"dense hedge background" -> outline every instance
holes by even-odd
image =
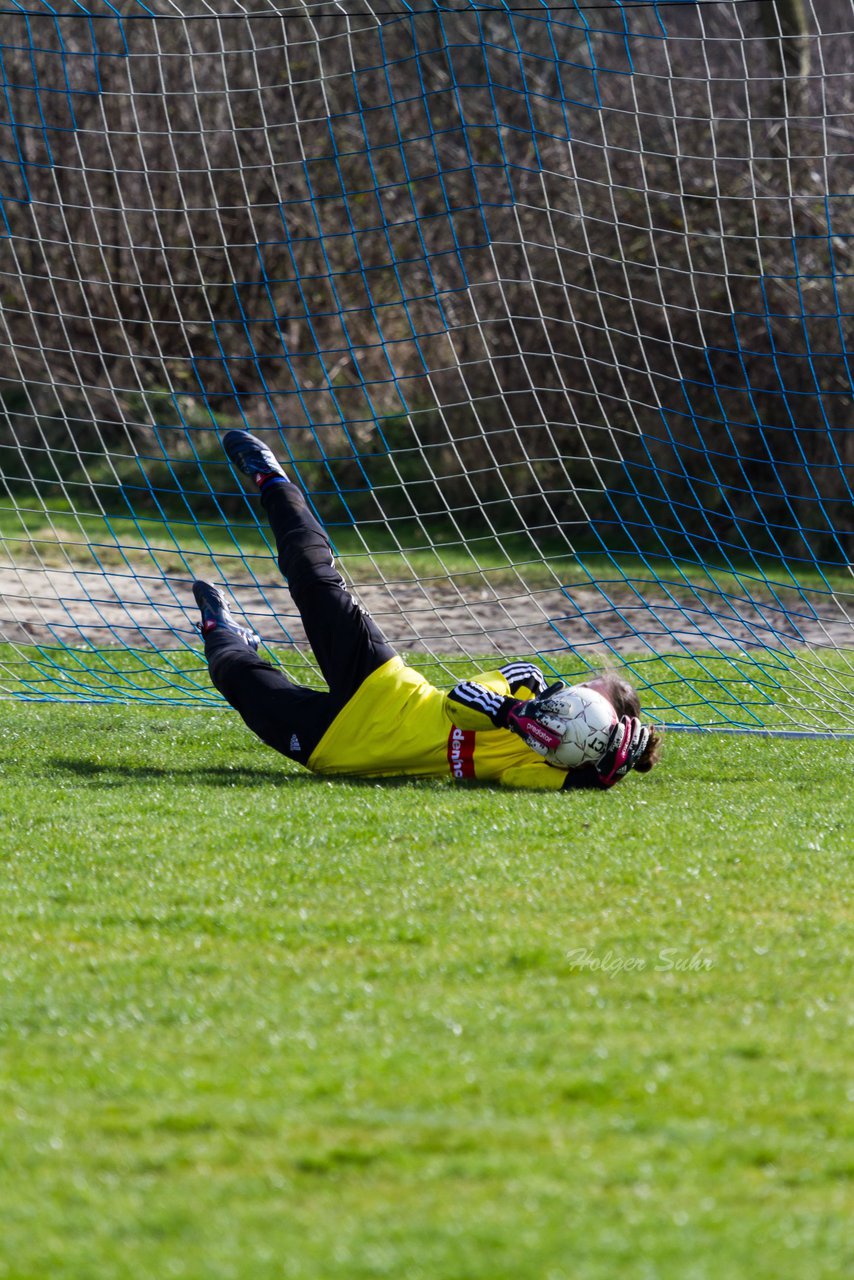
[[[244,21],[31,20],[4,15],[5,113],[1,122],[2,471],[10,488],[36,484],[43,498],[63,491],[108,506],[131,486],[140,510],[167,510],[182,487],[199,513],[225,485],[213,430],[245,419],[257,428],[284,426],[301,474],[328,520],[451,522],[458,529],[593,531],[605,545],[767,551],[844,561],[850,521],[852,242],[850,35],[854,29],[851,0],[809,6],[787,3],[669,7],[664,20],[653,8],[596,11],[424,13],[420,16],[271,15],[265,5]]]

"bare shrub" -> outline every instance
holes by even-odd
[[[210,426],[244,420],[259,428],[282,425],[307,482],[347,517],[453,519],[463,527],[594,528],[604,540],[701,544],[832,553],[848,524],[851,374],[839,318],[850,311],[847,215],[827,194],[847,191],[848,146],[834,125],[852,110],[850,79],[840,75],[833,23],[851,18],[850,3],[825,6],[821,26],[796,2],[775,7],[776,30],[767,25],[769,6],[726,6],[668,14],[668,39],[649,8],[588,28],[574,11],[459,12],[395,18],[275,15],[259,3],[246,21],[85,22],[71,17],[33,25],[7,14],[4,53],[18,128],[3,127],[20,154],[4,163],[6,236],[1,241],[7,475],[128,481],[139,469],[133,459],[206,461]]]

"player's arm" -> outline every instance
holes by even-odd
[[[463,680],[448,693],[448,709],[453,723],[459,728],[480,731],[490,728],[506,729],[522,738],[531,749],[543,756],[560,744],[560,735],[540,720],[538,713],[538,698],[526,699],[499,692],[484,683]],[[511,688],[509,680],[503,675],[506,688]]]
[[[507,664],[500,669],[499,673],[507,682],[510,694],[516,697],[524,696],[527,691],[529,696],[535,698],[544,693],[547,686],[547,682],[539,668],[531,663],[518,661]]]

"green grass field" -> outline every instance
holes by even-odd
[[[19,1280],[195,1277],[216,1280],[419,1278],[426,1280],[747,1280],[836,1280],[854,1270],[851,1033],[852,744],[671,736],[664,766],[605,795],[533,795],[417,782],[391,786],[316,781],[257,744],[233,716],[189,709],[55,706],[0,704],[0,932],[0,1276]]]

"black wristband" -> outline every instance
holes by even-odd
[[[509,715],[510,711],[519,704],[519,700],[515,698],[507,696],[503,696],[501,702],[501,706],[492,718],[495,725],[499,728],[507,728]]]
[[[564,790],[583,789],[601,789],[601,784],[595,767],[590,764],[586,764],[568,771],[560,789]]]

